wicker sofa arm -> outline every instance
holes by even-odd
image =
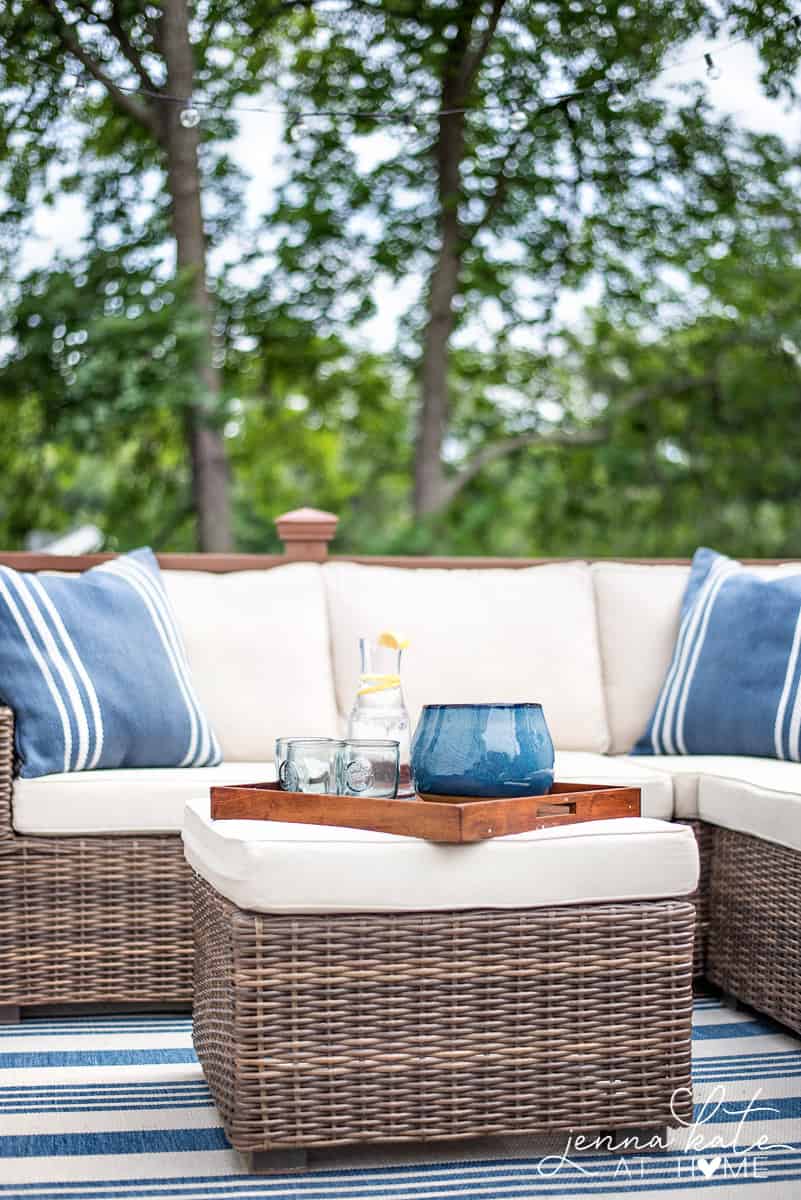
[[[0,705],[0,846],[14,838],[12,823],[12,798],[14,759],[14,722],[13,711]]]

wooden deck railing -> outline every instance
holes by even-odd
[[[163,568],[177,570],[198,570],[221,573],[253,569],[267,569],[291,562],[309,562],[342,561],[409,568],[481,568],[494,567],[517,568],[578,559],[604,561],[582,553],[578,548],[575,554],[556,557],[417,556],[329,555],[329,545],[335,535],[338,517],[334,514],[310,508],[303,508],[277,516],[275,523],[283,548],[283,554],[225,553],[158,553],[158,559]],[[0,564],[27,571],[81,571],[118,556],[112,553],[71,556],[25,551],[19,552],[0,552]],[[640,558],[609,556],[605,560],[650,565],[688,565],[689,558]],[[773,559],[742,559],[747,564],[775,565],[792,560]]]

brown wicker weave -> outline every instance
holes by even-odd
[[[194,1043],[231,1142],[243,1151],[389,1141],[414,1141],[576,1129],[661,1128],[674,1122],[670,1103],[684,1120],[691,1114],[690,1070],[694,906],[682,900],[530,910],[314,916],[265,916],[239,910],[198,877],[194,878],[196,955]]]
[[[756,838],[715,826],[710,892],[710,930],[706,973],[710,981],[744,1002],[801,1032],[801,853]]]
[[[99,837],[33,837],[16,835],[11,820],[13,749],[13,719],[9,709],[0,708],[0,1005],[14,1006],[77,1002],[162,1001],[192,1001],[192,953],[190,877],[179,836]]]
[[[694,965],[693,972],[695,980],[704,977],[706,968],[706,952],[709,929],[709,895],[714,837],[714,827],[698,820],[679,820],[675,822],[688,825],[692,828],[698,846],[700,865],[699,883],[696,892],[688,898],[695,904],[697,920],[694,953]]]
[[[96,1002],[190,1002],[192,994],[192,956],[190,878],[178,836],[52,837],[19,836],[12,827],[13,716],[0,706],[0,1006]],[[709,979],[734,995],[801,1032],[801,854],[699,822],[691,822],[698,839],[702,864],[701,883],[695,901],[699,914],[695,975],[704,974],[704,943],[709,938]]]

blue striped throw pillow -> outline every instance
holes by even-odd
[[[680,627],[673,657],[647,730],[634,748],[634,754],[710,754],[758,756],[801,761],[801,572],[768,579],[756,575],[737,562],[706,548],[698,549],[693,559],[691,574],[683,600]]]
[[[194,692],[186,654],[168,601],[155,555],[145,547],[78,575],[28,574],[0,566],[0,700],[14,711],[18,760],[22,777],[102,768],[213,765],[221,760],[220,748]]]

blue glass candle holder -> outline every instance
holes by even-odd
[[[554,776],[554,748],[541,705],[537,703],[486,703],[482,704],[430,705],[424,707],[412,741],[411,764],[416,792],[425,794],[472,797],[510,797],[545,794],[550,790]]]

